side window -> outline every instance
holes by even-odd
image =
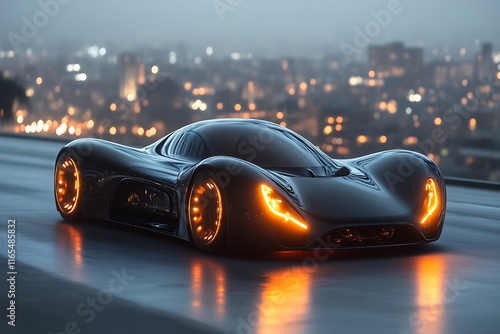
[[[178,134],[174,135],[172,139],[167,143],[166,152],[165,152],[167,156],[178,156],[179,154],[179,150],[185,136],[185,133],[181,133],[183,134]]]
[[[205,152],[205,146],[203,141],[200,136],[193,132],[187,132],[175,137],[170,143],[167,149],[167,156],[186,158],[194,160],[200,160],[204,158]]]
[[[176,136],[175,133],[171,133],[161,145],[161,147],[157,152],[162,155],[167,156],[168,154],[168,149]]]

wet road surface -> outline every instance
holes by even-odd
[[[150,232],[103,222],[65,223],[56,211],[52,193],[53,167],[56,155],[63,143],[41,140],[0,136],[0,267],[3,271],[0,290],[2,333],[200,333],[207,332],[250,333],[476,333],[499,333],[500,323],[500,191],[448,185],[448,208],[444,230],[440,240],[432,244],[384,249],[328,252],[292,252],[257,254],[204,255],[185,242]],[[8,304],[7,225],[9,220],[15,220],[16,248],[16,328],[7,325]]]

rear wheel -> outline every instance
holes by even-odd
[[[221,252],[226,250],[226,240],[225,203],[220,185],[207,171],[200,171],[194,178],[189,191],[188,202],[188,219],[192,238],[197,247],[201,250],[207,252]]]
[[[56,203],[61,216],[66,220],[72,221],[81,218],[81,210],[80,206],[81,200],[81,187],[80,172],[77,165],[76,159],[67,153],[63,153],[59,157],[56,163],[55,169],[54,182],[55,182],[54,187]]]

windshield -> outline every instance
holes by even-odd
[[[255,124],[240,124],[236,126],[229,124],[206,129],[202,128],[199,132],[206,144],[207,148],[206,156],[214,156],[218,155],[229,156],[248,161],[264,168],[271,169],[291,170],[295,168],[300,168],[335,167],[333,160],[317,149],[305,139],[298,136],[285,129],[278,127],[259,126]]]

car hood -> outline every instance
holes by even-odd
[[[368,224],[377,221],[390,221],[408,216],[411,211],[411,207],[390,190],[379,186],[373,179],[365,175],[352,175],[337,177],[286,177],[289,184],[287,191],[303,211],[322,220],[341,219],[346,221],[357,220],[366,220]]]

